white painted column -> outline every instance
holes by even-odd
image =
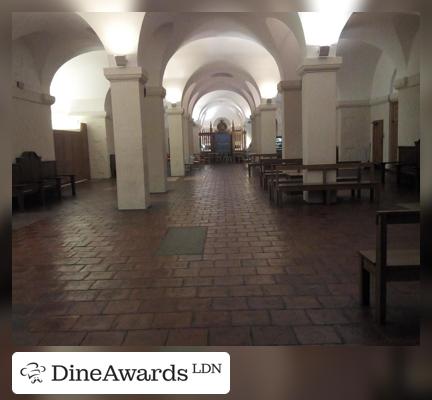
[[[167,114],[169,134],[170,162],[171,176],[175,177],[184,176],[185,174],[185,163],[183,131],[184,120],[183,115],[183,109],[180,107],[176,107],[167,109]]]
[[[165,193],[167,189],[167,165],[165,149],[165,121],[163,100],[166,93],[164,87],[146,87],[145,91],[144,106],[144,131],[146,138],[147,146],[149,177],[149,185],[151,193]]]
[[[184,151],[183,149],[184,155],[184,163],[190,163],[190,146],[189,125],[189,116],[185,114],[183,114],[182,121],[182,131],[183,139]]]
[[[421,65],[420,69],[421,77],[420,96],[421,94],[420,112],[421,142],[420,146],[421,156],[420,155],[421,163],[421,208],[422,212],[421,217],[421,263],[423,267],[423,271],[427,270],[427,266],[431,265],[432,259],[432,248],[430,245],[430,227],[432,220],[432,209],[431,205],[432,197],[432,157],[430,156],[432,149],[432,115],[431,111],[432,107],[432,53],[430,43],[430,39],[432,36],[432,7],[422,10],[420,27],[421,41],[420,49],[421,55]],[[423,303],[428,305],[426,312],[430,314],[432,301],[429,291],[429,294]]]
[[[263,153],[261,149],[261,113],[259,108],[254,112],[255,118],[255,125],[254,142],[255,140],[254,148],[254,152],[258,154],[262,154]]]
[[[106,117],[101,115],[97,115],[93,116],[84,117],[83,122],[87,124],[87,128],[89,151],[90,169],[91,179],[106,179],[110,178],[110,165],[108,147],[108,141],[106,125]]]
[[[198,154],[201,152],[200,145],[200,139],[199,135],[200,131],[200,127],[198,124],[194,123],[193,124],[193,137],[194,149],[194,153]]]
[[[260,153],[265,154],[271,154],[276,153],[276,114],[277,108],[275,104],[269,104],[265,103],[260,106],[260,115],[259,119],[260,123]]]
[[[249,151],[250,153],[254,153],[256,152],[255,147],[256,149],[256,120],[255,113],[252,113],[250,118],[251,122],[251,141]]]
[[[414,75],[416,76],[407,77],[400,79],[395,82],[395,88],[398,92],[399,111],[398,116],[398,146],[413,146],[415,142],[420,138],[420,75]]]
[[[336,163],[337,126],[337,117],[336,113],[337,101],[337,85],[336,74],[342,64],[342,58],[338,57],[329,57],[327,58],[309,58],[305,60],[304,64],[299,71],[302,76],[302,144],[303,162],[305,165],[328,164],[332,164]],[[322,182],[322,172],[313,173],[309,172],[304,175],[304,181],[312,183],[317,182]],[[305,193],[305,200],[312,202],[322,202],[322,195],[318,192],[312,192],[310,193]],[[329,176],[330,180],[336,178]]]
[[[190,156],[193,156],[194,152],[195,154],[194,147],[194,143],[193,128],[193,124],[194,124],[192,116],[188,116],[188,127],[189,145],[189,150]]]
[[[302,81],[281,81],[278,86],[278,91],[281,95],[282,115],[282,125],[281,130],[283,141],[283,150],[282,157],[285,159],[302,159]]]
[[[111,68],[105,69],[105,75],[111,83],[112,109],[113,116],[114,138],[116,155],[117,187],[118,209],[125,210],[147,209],[150,205],[146,143],[143,128],[143,108],[144,86],[146,77],[141,67],[127,67],[123,68]]]

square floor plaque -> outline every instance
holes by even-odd
[[[162,256],[183,255],[203,255],[206,236],[207,232],[207,228],[203,227],[176,227],[174,228],[169,228],[167,234],[162,240],[159,248],[156,255]]]

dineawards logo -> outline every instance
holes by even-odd
[[[41,377],[41,375],[46,371],[46,367],[42,366],[35,362],[28,363],[25,367],[20,370],[20,374],[23,376],[29,377],[28,378],[32,384],[38,383],[42,383],[43,381]]]
[[[12,388],[15,394],[174,394],[228,394],[230,389],[230,358],[228,353],[201,353],[197,352],[189,353],[170,353],[166,352],[156,353],[137,353],[115,352],[110,353],[94,352],[65,352],[59,353],[48,352],[44,353],[15,353],[12,358]]]

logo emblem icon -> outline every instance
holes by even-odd
[[[45,372],[46,370],[45,366],[40,366],[37,362],[28,363],[26,367],[22,368],[20,372],[22,376],[27,376],[28,378],[31,382],[33,384],[37,382],[42,383],[43,381],[41,378],[41,374]]]

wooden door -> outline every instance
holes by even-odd
[[[90,179],[90,171],[89,154],[87,130],[86,124],[81,124],[81,131],[66,131],[54,130],[54,137],[55,151],[57,166],[57,172],[60,174],[75,174],[77,179],[77,180]]]
[[[384,123],[383,119],[378,121],[374,121],[373,124],[372,147],[373,152],[372,155],[372,162],[379,163],[383,162],[383,152],[384,130]]]
[[[398,102],[390,102],[390,116],[389,139],[389,161],[397,161],[398,155],[398,110],[399,106]]]

